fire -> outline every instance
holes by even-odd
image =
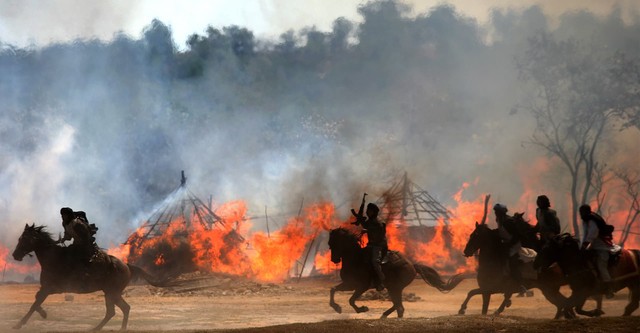
[[[475,222],[482,219],[484,198],[480,197],[474,201],[464,201],[463,196],[464,190],[470,187],[471,183],[463,183],[459,191],[452,197],[456,204],[451,207],[446,208],[452,213],[447,223],[442,219],[438,220],[437,223],[433,228],[433,235],[430,240],[426,240],[422,242],[413,243],[408,252],[412,254],[412,259],[441,271],[452,273],[467,273],[475,271],[476,266],[474,261],[465,259],[462,254],[464,248],[468,240],[469,236],[473,231],[475,227]]]
[[[341,262],[335,265],[331,260],[331,252],[327,250],[327,251],[321,253],[317,253],[314,260],[314,264],[315,268],[318,273],[328,275],[326,274],[331,274],[336,271],[341,269]]]
[[[252,260],[252,266],[253,272],[258,279],[268,281],[281,281],[285,280],[290,269],[296,260],[302,256],[306,245],[310,239],[309,235],[305,233],[303,225],[299,223],[298,219],[294,218],[289,221],[289,223],[269,237],[263,233],[255,233],[252,239],[252,243],[256,249],[256,253]]]
[[[154,265],[160,266],[164,264],[165,262],[163,255],[164,254],[159,254],[154,262],[156,264]]]
[[[205,223],[195,223],[200,217],[196,214],[186,219],[182,217],[173,220],[160,236],[148,239],[144,239],[143,226],[130,236],[128,249],[123,246],[112,250],[113,255],[128,251],[128,261],[133,262],[153,262],[157,269],[168,270],[185,266],[177,267],[177,262],[186,260],[193,265],[193,269],[210,272],[223,273],[247,277],[263,281],[280,282],[287,278],[291,270],[303,256],[310,243],[322,233],[342,223],[335,219],[335,206],[331,203],[318,203],[305,208],[303,216],[291,218],[285,226],[275,232],[267,233],[259,231],[251,232],[246,203],[242,201],[234,201],[222,205],[215,212],[222,219],[222,223],[209,228]],[[175,252],[183,248],[182,255],[176,257]]]
[[[197,270],[245,277],[268,282],[280,282],[290,277],[293,270],[299,270],[307,265],[314,265],[314,273],[329,274],[341,268],[330,262],[330,250],[321,242],[328,231],[337,227],[346,227],[359,234],[362,228],[337,218],[335,205],[330,202],[319,202],[307,206],[299,216],[289,218],[284,226],[278,230],[269,232],[252,230],[252,221],[247,215],[247,205],[242,199],[223,204],[215,210],[215,214],[221,219],[222,223],[207,224],[197,212],[185,217],[179,217],[169,223],[160,236],[150,238],[146,237],[149,229],[142,227],[132,234],[126,245],[111,249],[109,253],[134,263],[145,262],[162,272]],[[404,253],[412,260],[432,267],[445,274],[475,272],[476,260],[465,258],[462,253],[476,222],[480,222],[484,209],[484,195],[469,199],[464,192],[479,182],[477,178],[473,183],[463,183],[458,192],[452,197],[454,204],[446,208],[450,214],[448,219],[440,219],[432,226],[418,227],[407,225],[402,216],[393,216],[387,221],[387,235],[389,248]],[[618,231],[622,229],[621,223],[628,215],[627,211],[617,207],[629,207],[629,202],[618,197],[607,207],[610,219]],[[518,202],[529,212],[535,210],[536,180],[522,181],[525,188]],[[535,175],[549,171],[551,161],[539,160],[530,168]],[[631,235],[626,248],[639,247],[638,237]],[[360,245],[365,246],[367,242],[367,235],[363,234]],[[521,211],[520,206],[509,207],[512,212]],[[493,215],[490,209],[486,220],[491,222]],[[527,218],[535,220],[535,214],[529,213]],[[612,198],[615,191],[609,189]],[[383,210],[380,215],[388,216]],[[530,173],[523,169],[523,175]]]
[[[3,276],[8,272],[12,272],[20,274],[36,274],[40,271],[40,266],[37,262],[31,265],[20,262],[16,262],[13,258],[9,249],[2,244],[0,244],[0,271],[2,271]]]
[[[107,254],[111,255],[121,260],[125,263],[129,262],[128,261],[128,256],[131,250],[131,246],[128,244],[121,244],[117,246],[112,246],[108,249],[107,250]]]

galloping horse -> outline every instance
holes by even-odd
[[[580,314],[590,316],[598,316],[603,313],[599,308],[591,311],[583,311],[582,307],[588,297],[593,296],[602,298],[602,293],[599,289],[597,274],[593,265],[591,265],[585,253],[580,250],[578,241],[568,234],[558,235],[544,247],[538,255],[535,262],[535,266],[547,267],[556,261],[567,277],[572,293],[568,300],[568,307],[575,307],[575,311]],[[640,305],[640,251],[636,249],[623,250],[615,265],[608,267],[613,283],[613,287],[615,291],[628,288],[630,293],[629,302],[624,311],[623,316],[630,316]]]
[[[40,289],[36,294],[35,301],[27,313],[14,328],[18,329],[25,325],[33,312],[37,312],[46,319],[46,312],[42,309],[41,305],[49,295],[66,292],[77,293],[89,293],[101,290],[104,292],[106,304],[106,313],[104,318],[93,330],[100,330],[115,314],[114,304],[120,308],[124,316],[121,329],[127,329],[130,307],[122,297],[122,292],[131,280],[141,277],[155,286],[160,286],[151,276],[138,267],[125,264],[117,258],[107,255],[103,252],[96,256],[86,271],[81,273],[74,270],[75,264],[69,260],[69,248],[58,246],[43,226],[26,225],[13,254],[14,259],[20,261],[29,253],[34,252],[41,266]]]
[[[349,300],[349,304],[354,308],[357,313],[365,312],[369,310],[366,306],[358,307],[355,302],[365,291],[374,287],[373,282],[374,273],[371,265],[367,260],[366,250],[360,246],[359,237],[347,230],[342,228],[330,230],[329,245],[331,252],[331,261],[337,264],[342,261],[342,267],[340,271],[342,282],[330,290],[330,305],[336,312],[341,313],[343,308],[334,301],[335,291],[355,291]],[[436,271],[430,267],[418,264],[412,264],[409,260],[399,253],[394,251],[389,251],[389,262],[382,265],[385,278],[384,283],[389,293],[393,306],[384,312],[381,318],[385,318],[395,310],[399,318],[403,318],[404,310],[402,303],[402,290],[415,279],[417,273],[430,285],[442,292],[450,291],[464,279],[459,275],[455,275],[445,283]]]
[[[487,314],[490,299],[492,294],[500,293],[504,295],[504,300],[494,314],[499,314],[507,307],[511,305],[511,295],[520,291],[520,286],[508,275],[504,273],[507,266],[507,258],[501,243],[497,229],[491,229],[485,224],[476,222],[476,226],[469,238],[464,250],[465,256],[471,257],[479,250],[478,261],[477,280],[479,288],[470,291],[461,306],[458,314],[465,314],[468,302],[473,296],[481,294],[483,298],[482,311],[483,316]],[[539,288],[547,300],[556,306],[557,310],[555,317],[557,320],[562,314],[569,319],[576,316],[566,308],[566,298],[559,291],[560,287],[567,283],[557,265],[539,273],[538,279],[525,278],[523,282],[527,288]],[[529,262],[527,269],[532,273],[533,269]]]

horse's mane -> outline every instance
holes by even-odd
[[[344,238],[355,243],[359,243],[360,241],[360,237],[354,233],[347,229],[342,227],[340,227],[335,229],[331,230],[330,234]]]
[[[57,243],[53,240],[53,238],[52,234],[47,231],[47,227],[45,226],[37,226],[33,225],[27,228],[29,228],[34,229],[37,239],[49,243],[53,244]]]

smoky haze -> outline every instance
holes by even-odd
[[[463,182],[475,182],[470,198],[489,191],[495,200],[515,205],[520,198],[529,166],[545,153],[525,144],[536,125],[529,114],[509,112],[524,93],[514,61],[527,47],[527,37],[544,30],[560,38],[575,38],[637,56],[640,31],[637,20],[624,20],[621,10],[603,16],[584,11],[567,13],[552,24],[541,7],[493,11],[485,25],[447,6],[437,6],[416,16],[415,8],[390,2],[373,2],[359,8],[359,22],[337,17],[330,32],[308,28],[285,32],[276,40],[259,39],[249,30],[239,26],[215,27],[191,38],[185,51],[178,51],[170,27],[158,20],[149,23],[138,39],[121,33],[109,41],[81,40],[38,48],[20,48],[4,44],[0,56],[0,136],[0,242],[12,249],[25,223],[47,224],[54,233],[61,231],[58,210],[64,206],[86,211],[90,220],[99,226],[98,243],[104,247],[122,242],[137,225],[136,217],[149,210],[180,184],[180,170],[185,170],[190,190],[208,201],[210,194],[216,204],[235,199],[247,200],[252,214],[262,215],[266,205],[277,221],[297,212],[301,201],[332,200],[344,216],[366,191],[376,196],[405,170],[414,181],[447,204]],[[562,185],[558,173],[548,172],[540,179],[539,190]]]

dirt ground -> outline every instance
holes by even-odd
[[[335,278],[306,278],[279,284],[266,284],[226,277],[191,276],[189,282],[177,287],[161,289],[140,284],[126,288],[125,298],[131,306],[129,329],[138,332],[174,331],[181,332],[216,332],[230,330],[237,332],[339,332],[344,331],[427,332],[460,331],[499,332],[533,332],[566,331],[585,332],[640,331],[640,309],[630,318],[620,318],[628,296],[626,290],[617,293],[615,298],[604,302],[605,317],[599,319],[551,320],[556,309],[544,299],[537,289],[533,297],[522,298],[514,297],[512,306],[499,317],[480,316],[481,298],[477,297],[470,302],[465,316],[457,315],[460,304],[469,290],[477,287],[474,279],[466,280],[450,293],[442,294],[418,278],[405,291],[405,319],[397,319],[377,320],[383,311],[391,306],[389,301],[371,299],[376,293],[367,294],[357,303],[370,307],[370,312],[358,314],[348,305],[349,292],[337,293],[336,301],[343,306],[343,314],[337,314],[328,304],[330,287],[340,282]],[[60,332],[89,330],[103,318],[105,309],[102,292],[82,295],[66,294],[50,296],[42,307],[49,313],[46,320],[35,314],[21,332]],[[32,284],[0,284],[0,332],[8,332],[28,309],[39,286]],[[105,326],[105,330],[119,330],[122,314],[117,310],[116,316]],[[497,308],[502,299],[500,295],[493,295],[490,307],[490,313]],[[586,308],[595,308],[595,302],[589,301]]]

